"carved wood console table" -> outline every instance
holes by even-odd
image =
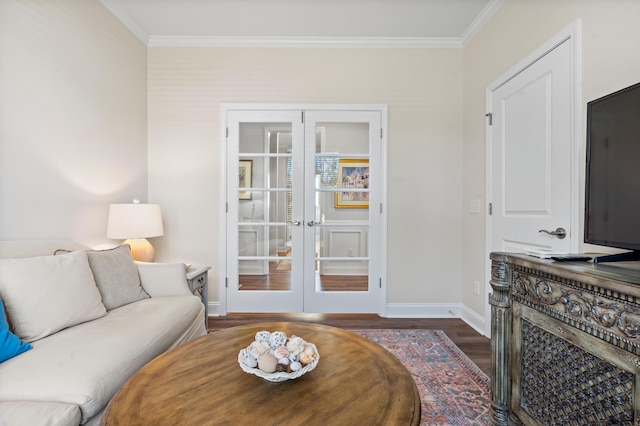
[[[494,425],[520,424],[533,425],[640,425],[640,262],[621,262],[614,264],[594,264],[590,262],[556,262],[519,254],[491,253],[491,284],[493,291],[490,300],[492,315],[492,401],[491,420]]]

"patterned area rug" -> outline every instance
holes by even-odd
[[[409,329],[405,330],[400,329],[392,330],[378,329],[374,330],[351,330],[381,345],[398,358],[412,374],[421,397],[421,425],[488,425],[490,406],[490,379],[440,330]]]

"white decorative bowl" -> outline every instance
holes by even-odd
[[[287,372],[281,372],[267,373],[257,368],[253,368],[246,366],[242,361],[241,350],[238,355],[238,362],[242,370],[247,373],[252,374],[272,382],[282,382],[282,381],[295,379],[316,368],[320,357],[317,348],[314,344],[305,341],[305,346],[309,346],[312,347],[316,355],[314,360],[297,371],[289,373]]]

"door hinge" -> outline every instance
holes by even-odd
[[[230,128],[226,127],[226,138],[230,137],[229,136],[229,129]]]
[[[382,288],[382,280],[383,279],[379,278],[379,288]]]
[[[488,113],[484,115],[487,117],[488,117],[489,121],[489,126],[492,126],[492,113]]]
[[[492,203],[489,203],[488,206],[488,214],[491,215],[492,215]]]
[[[228,279],[229,278],[225,277],[225,288],[228,288]]]
[[[383,206],[381,202],[380,204],[380,212],[382,215],[383,211]]]
[[[383,139],[383,130],[384,129],[380,128],[380,139]]]
[[[225,213],[228,213],[229,209],[229,204],[227,203],[229,202],[225,203]]]
[[[301,114],[301,123],[304,124],[304,111],[302,111]]]

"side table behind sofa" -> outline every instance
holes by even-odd
[[[205,308],[204,313],[205,328],[208,332],[208,272],[211,268],[210,266],[204,266],[190,265],[187,269],[186,274],[187,280],[190,290],[194,293],[198,293]]]

